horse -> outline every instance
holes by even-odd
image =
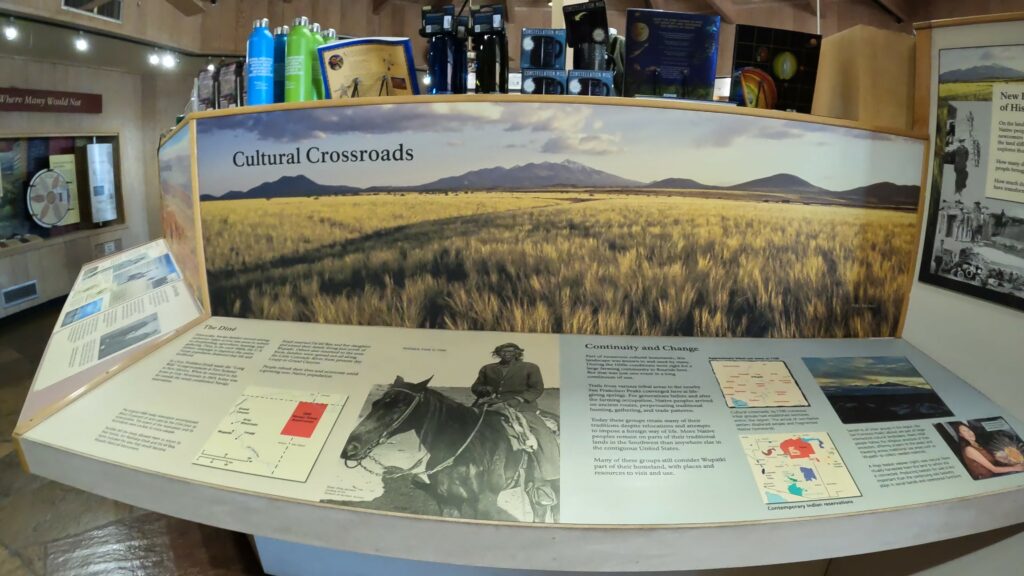
[[[526,486],[536,469],[526,452],[514,448],[498,412],[464,405],[427,386],[433,377],[417,383],[407,382],[399,375],[380,398],[374,401],[369,412],[357,425],[349,436],[341,453],[341,459],[348,465],[354,461],[358,467],[379,446],[398,434],[413,430],[426,454],[425,472],[416,471],[417,465],[398,473],[384,473],[383,476],[426,475],[428,482],[414,476],[413,484],[427,493],[438,504],[442,517],[493,520],[509,519],[510,515],[498,506],[498,494],[521,483]],[[558,504],[537,503],[534,498],[529,498],[535,522],[543,522],[547,519],[557,522]],[[556,495],[558,487],[556,481],[551,483]],[[524,466],[530,471],[521,473]]]

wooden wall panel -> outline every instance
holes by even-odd
[[[129,1],[123,2],[123,21],[118,23],[62,9],[60,0],[0,0],[0,10],[17,14],[23,14],[45,20],[51,20],[69,23],[86,30],[98,30],[128,38],[141,39],[169,47],[192,52],[200,50],[200,32],[202,21],[202,16],[185,17],[168,3],[162,0],[150,0],[145,2]]]

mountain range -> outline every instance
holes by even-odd
[[[940,74],[939,78],[939,82],[974,82],[986,80],[1024,79],[1024,72],[1013,68],[998,64],[972,66],[969,68],[952,70]]]
[[[367,192],[436,191],[475,190],[530,190],[564,188],[574,189],[669,190],[689,190],[733,192],[759,192],[785,200],[799,202],[916,208],[920,187],[913,185],[897,185],[886,181],[843,191],[831,191],[812,184],[794,174],[782,173],[729,186],[708,185],[688,178],[672,178],[646,183],[621,177],[571,160],[559,162],[541,162],[505,167],[493,167],[469,171],[457,176],[446,177],[415,186],[376,186],[365,188],[342,185],[326,185],[318,183],[305,176],[284,176],[272,182],[265,182],[246,191],[230,191],[220,196],[202,195],[201,200],[261,199],[271,198],[351,195]]]
[[[823,392],[828,396],[861,396],[917,394],[934,394],[934,390],[929,387],[910,386],[891,382],[880,383],[882,384],[865,385],[843,386],[826,385],[822,387]]]

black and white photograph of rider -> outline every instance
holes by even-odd
[[[991,93],[993,82],[1024,82],[1024,45],[948,49],[940,51],[936,133],[931,192],[924,257],[920,280],[1024,309],[1024,204],[988,196],[992,111]]]
[[[347,439],[339,457],[349,472],[376,477],[384,486],[380,495],[368,501],[331,501],[335,503],[364,508],[421,515],[488,520],[551,523],[559,522],[560,479],[559,388],[546,386],[541,365],[526,360],[527,351],[514,341],[496,345],[490,362],[469,364],[458,371],[465,375],[461,387],[439,382],[430,375],[397,375],[391,383],[374,386],[359,417],[358,423]],[[557,375],[557,364],[546,369]]]

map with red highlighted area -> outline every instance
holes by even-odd
[[[857,497],[861,494],[841,457],[828,435],[822,431],[808,433],[743,435],[740,439],[764,502],[768,504]]]

